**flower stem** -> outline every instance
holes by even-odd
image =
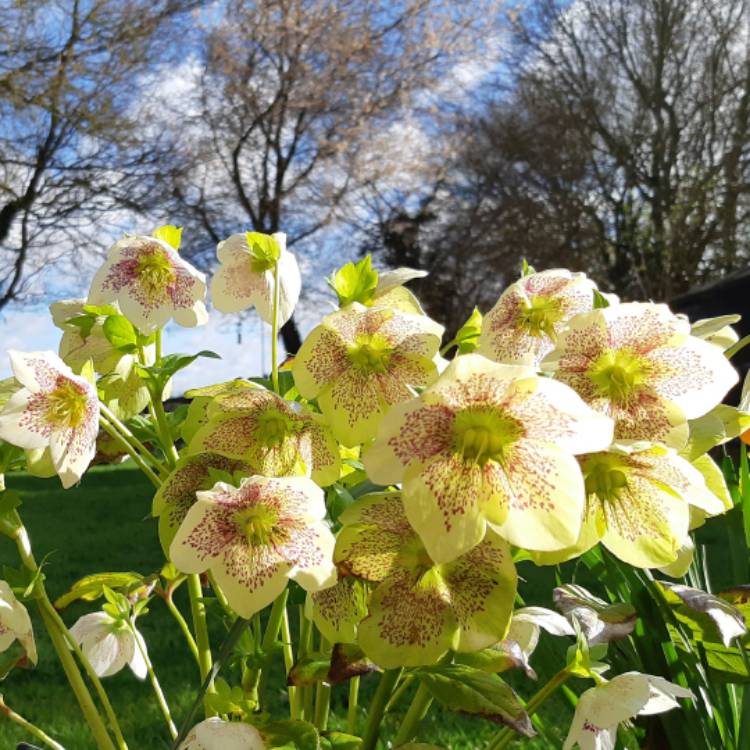
[[[349,684],[349,689],[347,713],[347,730],[349,734],[356,735],[358,703],[360,679],[358,675],[351,678]]]
[[[163,394],[159,392],[159,396],[157,399],[154,393],[150,392],[151,397],[150,400],[157,423],[165,456],[170,469],[174,468],[179,456],[173,440],[162,401]],[[156,349],[155,362],[156,366],[160,366],[162,355],[162,329],[157,329],[155,336],[155,351]]]
[[[288,675],[294,664],[294,655],[287,607],[286,604],[282,615],[281,628],[281,635],[285,670]],[[298,689],[294,686],[287,686],[287,690],[290,706],[290,715],[292,719],[300,719],[301,708],[299,704],[300,695]]]
[[[184,636],[190,650],[200,669],[200,662],[198,648],[186,620],[174,602],[171,592],[164,596],[165,604],[178,624]]]
[[[134,622],[131,619],[128,624],[136,642],[137,646],[146,665],[149,678],[158,704],[166,721],[170,735],[172,740],[176,739],[178,732],[172,718],[170,709],[160,684],[153,668],[153,665],[140,635],[135,626]]]
[[[136,464],[156,488],[160,487],[162,483],[160,478],[156,475],[132,445],[115,429],[102,414],[100,417],[100,424],[103,430],[117,441],[120,446],[124,448]]]
[[[266,655],[270,653],[278,637],[286,610],[286,604],[288,597],[288,587],[274,600],[264,634],[261,643],[262,654]],[[258,693],[262,707],[264,703],[265,693],[265,688],[267,680],[267,670],[261,670]]]
[[[394,740],[394,748],[411,741],[417,733],[420,724],[429,710],[433,700],[432,696],[424,685],[420,684],[402,721]]]
[[[273,306],[272,329],[272,385],[275,393],[279,394],[278,355],[279,319],[280,293],[279,264],[277,259],[274,269],[274,291]]]
[[[386,706],[393,690],[401,674],[402,669],[392,669],[384,672],[381,677],[371,703],[360,750],[375,750],[378,740],[380,727],[385,711]]]
[[[212,663],[212,656],[207,626],[205,606],[202,600],[202,591],[199,574],[190,574],[187,579],[187,583],[196,642],[201,681],[205,681],[211,671]],[[204,700],[205,711],[207,716],[213,715]],[[214,692],[211,685],[207,692]]]
[[[100,402],[100,411],[113,428],[119,432],[122,440],[130,444],[130,447],[140,454],[141,458],[146,460],[155,468],[158,473],[166,475],[168,473],[166,469],[163,465],[153,454],[133,433],[107,406]]]
[[[48,735],[41,729],[33,724],[11,709],[4,701],[2,695],[0,695],[0,714],[12,721],[46,745],[54,750],[66,750],[63,746]]]
[[[40,576],[36,582],[37,604],[41,617],[47,631],[86,721],[88,724],[100,750],[116,750],[107,729],[69,649],[66,640],[67,629],[60,625],[61,621],[47,595]],[[32,552],[28,535],[25,528],[21,526],[14,537],[20,556],[25,567],[33,573],[38,573],[38,568]],[[120,744],[121,750],[128,750],[123,740]]]

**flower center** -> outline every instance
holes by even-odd
[[[593,363],[588,372],[588,376],[603,396],[615,402],[623,403],[629,401],[637,392],[644,383],[648,372],[647,363],[640,357],[628,349],[606,351]]]
[[[593,455],[586,458],[582,463],[582,467],[585,480],[585,487],[587,495],[594,494],[601,499],[607,501],[618,500],[624,488],[628,486],[626,467],[617,456],[609,454],[605,455]]]
[[[150,248],[139,256],[136,267],[136,272],[140,283],[147,295],[151,299],[160,297],[168,287],[174,283],[176,276],[174,269],[167,255],[161,251],[161,248]]]
[[[524,300],[520,302],[518,325],[532,336],[540,337],[544,335],[554,338],[555,334],[555,325],[561,321],[564,315],[559,299],[539,295],[532,295],[529,300]]]
[[[60,378],[54,390],[47,395],[47,420],[56,426],[64,428],[77,428],[82,424],[86,416],[88,401],[86,392],[73,382],[69,380]]]
[[[258,425],[255,431],[255,438],[266,447],[274,447],[280,445],[286,438],[295,433],[298,429],[298,425],[285,415],[279,411],[269,411],[259,416],[258,421]]]
[[[523,429],[519,423],[510,417],[494,412],[469,410],[458,413],[454,423],[454,450],[467,461],[483,465],[489,461],[502,462],[507,459],[510,449],[523,433]]]
[[[365,374],[382,373],[387,370],[391,359],[392,351],[391,345],[381,336],[374,335],[358,337],[354,346],[349,349],[349,357],[354,368]]]
[[[422,575],[433,568],[435,564],[428,554],[424,546],[419,538],[415,536],[404,543],[400,549],[399,558],[400,565],[408,570],[415,571]]]
[[[235,523],[245,536],[249,544],[253,546],[267,545],[274,539],[278,520],[278,515],[271,509],[263,505],[258,505],[251,508],[240,511],[234,518]]]

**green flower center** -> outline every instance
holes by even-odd
[[[270,411],[261,415],[258,420],[258,424],[254,434],[255,438],[266,447],[274,447],[280,445],[288,437],[296,433],[299,426],[286,415],[279,411]]]
[[[524,300],[520,302],[518,325],[532,336],[540,337],[544,335],[554,338],[555,334],[555,326],[564,318],[564,312],[558,299],[541,295],[532,295],[529,300]]]
[[[358,337],[355,344],[350,348],[348,353],[351,362],[355,369],[365,374],[383,373],[387,371],[393,351],[389,342],[382,336],[376,335]]]
[[[166,289],[174,283],[176,276],[174,269],[167,255],[159,249],[144,253],[139,256],[136,267],[136,271],[139,281],[147,296],[152,299],[161,296]]]
[[[503,462],[507,459],[511,448],[523,434],[523,429],[519,423],[509,416],[488,411],[467,410],[457,414],[454,424],[454,450],[467,461],[483,465],[489,461]]]
[[[640,389],[645,382],[648,371],[648,365],[643,358],[628,349],[608,351],[602,354],[589,369],[588,376],[597,388],[602,396],[619,403],[628,402]]]
[[[236,514],[234,521],[238,528],[245,536],[249,544],[253,546],[267,545],[278,535],[276,525],[278,521],[278,515],[271,509],[263,505],[259,505],[243,510]]]
[[[80,390],[79,386],[68,380],[61,380],[55,389],[47,395],[47,421],[59,427],[70,428],[77,428],[83,423],[86,414],[88,401],[86,393]]]
[[[627,467],[618,456],[609,454],[590,456],[581,463],[585,480],[585,487],[587,495],[596,494],[601,500],[618,500],[624,488],[628,486],[627,473]]]

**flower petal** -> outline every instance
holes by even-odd
[[[367,615],[367,602],[368,592],[366,584],[356,578],[348,576],[340,579],[335,585],[313,593],[308,596],[312,620],[329,643],[356,643],[358,623]]]

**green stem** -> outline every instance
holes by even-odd
[[[277,597],[272,606],[261,643],[261,650],[264,655],[269,654],[278,638],[285,612],[286,612],[286,604],[288,597],[288,587]],[[264,707],[265,699],[265,689],[268,677],[267,670],[262,669],[260,673],[258,693],[261,707]]]
[[[398,685],[392,695],[385,709],[386,713],[390,713],[395,707],[407,691],[415,678],[412,674],[407,674]]]
[[[54,750],[66,750],[63,746],[48,735],[41,729],[33,724],[11,709],[4,701],[0,694],[0,715],[3,715],[42,742],[46,745]]]
[[[133,447],[109,422],[102,414],[100,417],[100,425],[104,431],[112,437],[130,456],[136,464],[157,489],[162,485],[161,480]]]
[[[731,346],[724,352],[725,356],[730,359],[750,343],[750,335],[747,335]]]
[[[396,748],[410,741],[417,733],[419,725],[427,713],[433,700],[432,696],[424,685],[420,684],[402,721],[393,743]]]
[[[371,703],[360,750],[375,750],[379,736],[380,726],[385,712],[385,708],[396,684],[401,674],[402,669],[392,669],[384,672],[381,677]]]
[[[278,356],[279,318],[280,291],[279,272],[279,263],[277,261],[274,267],[274,291],[273,306],[272,329],[272,384],[274,392],[279,393]]]
[[[323,682],[319,682],[316,687],[314,721],[315,726],[321,733],[327,729],[330,706],[331,686]]]
[[[286,674],[288,675],[294,664],[294,655],[289,620],[288,611],[285,605],[282,617],[281,626],[281,633],[283,653]],[[292,719],[300,719],[301,709],[299,702],[299,692],[297,688],[293,686],[287,686],[287,690],[290,706],[290,714]]]
[[[211,571],[207,571],[207,576],[217,600],[224,611],[228,614],[234,614],[223,591],[215,579],[215,577]]]
[[[190,650],[200,669],[200,661],[198,648],[191,632],[188,624],[184,617],[174,602],[171,591],[164,598],[167,607],[179,626],[184,636]]]
[[[113,428],[117,430],[125,441],[137,452],[155,468],[157,472],[164,475],[169,474],[163,465],[153,454],[133,433],[106,405],[100,402],[100,411]]]
[[[170,709],[160,684],[154,670],[151,660],[133,621],[129,621],[129,627],[135,639],[137,646],[146,665],[149,678],[158,704],[166,721],[172,740],[176,739],[178,732],[172,718]]]
[[[553,694],[570,678],[571,674],[566,667],[555,675],[530,699],[525,708],[529,717],[533,716],[545,701]],[[488,746],[487,750],[501,750],[509,745],[516,737],[516,733],[511,727],[504,727],[494,738]]]
[[[66,638],[69,634],[64,626],[60,626],[61,621],[47,595],[40,576],[35,585],[37,596],[37,605],[44,624],[86,721],[90,728],[100,750],[116,750],[111,738],[71,653]],[[32,553],[28,534],[22,525],[15,534],[15,541],[24,566],[33,573],[37,573],[38,567]],[[120,746],[122,750],[127,750],[123,742]],[[70,641],[76,642],[70,637]]]
[[[162,444],[169,468],[172,469],[179,458],[179,456],[172,437],[162,400],[163,394],[159,393],[159,398],[155,398],[153,393],[150,400],[157,423]],[[162,343],[162,332],[159,328],[155,334],[155,338],[156,356],[155,363],[158,367],[161,361]]]
[[[205,681],[211,670],[212,664],[212,656],[207,626],[205,606],[202,600],[202,591],[199,574],[189,574],[187,580],[187,584],[190,601],[194,632],[198,655],[198,659],[201,681]],[[205,711],[207,716],[214,715],[204,700]],[[212,692],[214,687],[210,686],[207,692]]]
[[[360,683],[360,678],[358,675],[351,678],[349,682],[349,689],[347,713],[347,730],[349,734],[356,735],[359,691]]]

